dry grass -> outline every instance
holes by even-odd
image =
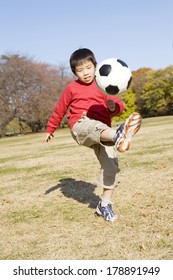
[[[118,175],[118,185],[114,193],[113,206],[119,216],[119,220],[112,224],[107,223],[101,218],[95,217],[94,212],[102,190],[95,187],[95,180],[99,171],[99,166],[92,150],[77,145],[71,137],[68,129],[57,131],[53,140],[50,144],[42,143],[43,134],[36,134],[0,139],[0,173],[1,177],[0,198],[0,226],[1,242],[0,259],[10,260],[19,259],[57,259],[64,260],[79,259],[83,260],[124,259],[173,259],[173,225],[172,221],[173,173],[173,116],[142,120],[143,124],[141,129],[134,139],[131,150],[123,154],[119,154],[120,173]]]

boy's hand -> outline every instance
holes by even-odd
[[[44,142],[50,142],[51,138],[55,136],[54,135],[49,133],[46,133],[46,135],[43,141]]]
[[[107,99],[106,104],[108,108],[111,112],[115,112],[116,108],[116,105],[114,101],[112,100],[108,100]]]

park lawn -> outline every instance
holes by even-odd
[[[92,150],[84,147],[78,146],[72,138],[68,129],[61,129],[56,131],[55,136],[49,144],[43,143],[44,133],[31,134],[0,139],[0,174],[1,178],[0,195],[0,241],[1,245],[0,260],[30,259],[37,260],[49,259],[74,260],[142,259],[157,259],[164,260],[173,258],[173,205],[172,201],[173,195],[173,116],[143,119],[142,126],[137,135],[133,139],[130,151],[122,154],[118,153],[120,170],[117,176],[117,184],[112,201],[114,209],[120,217],[115,223],[107,223],[101,218],[95,216],[95,208],[103,191],[95,185],[97,176],[99,172],[99,165]]]

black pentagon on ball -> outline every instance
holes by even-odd
[[[118,62],[123,66],[128,67],[128,65],[123,61],[119,59],[117,59],[117,63]]]
[[[101,66],[99,70],[100,76],[108,76],[110,73],[112,69],[111,65],[107,64],[105,64]]]
[[[108,94],[113,95],[114,95],[118,94],[119,90],[118,86],[114,86],[110,85],[106,87],[105,90]]]

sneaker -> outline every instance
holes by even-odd
[[[106,221],[113,222],[119,217],[113,212],[111,204],[106,205],[108,206],[102,207],[101,205],[101,201],[99,201],[99,202],[96,209],[96,214],[99,216],[103,216],[105,220]]]
[[[132,136],[137,133],[140,128],[141,124],[141,117],[139,113],[135,112],[133,113],[132,113],[126,121],[118,127],[116,132],[117,134],[117,136],[115,141],[115,145],[116,149],[120,152],[124,152],[128,150],[129,150],[131,144]]]

